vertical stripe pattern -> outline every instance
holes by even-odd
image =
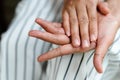
[[[98,74],[95,69],[93,65],[93,56],[95,51],[93,50],[83,53],[79,53],[68,55],[58,57],[42,63],[37,62],[37,56],[44,52],[51,50],[53,48],[59,47],[53,44],[45,42],[41,40],[33,38],[28,36],[28,32],[33,29],[42,30],[43,30],[40,26],[35,23],[34,21],[37,17],[45,19],[45,20],[59,22],[61,21],[61,14],[63,2],[62,0],[22,0],[18,5],[16,9],[16,15],[11,24],[7,32],[3,34],[1,42],[1,46],[0,48],[2,55],[1,76],[1,80],[114,80],[119,80],[120,78],[119,73],[120,75],[120,28],[117,33],[113,44],[111,45],[103,62],[104,73],[102,74]]]

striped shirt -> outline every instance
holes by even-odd
[[[44,19],[48,21],[55,21],[59,22],[61,19],[61,14],[62,4],[63,4],[62,0],[22,0],[18,5],[16,9],[16,14],[8,30],[2,35],[1,46],[1,56],[2,60],[1,67],[1,80],[120,80],[120,44],[120,30],[117,31],[116,37],[113,44],[111,45],[103,62],[104,72],[103,74],[98,74],[95,69],[93,65],[93,56],[94,50],[92,50],[88,52],[76,54],[62,56],[57,58],[55,58],[46,62],[41,63],[37,62],[37,56],[44,52],[56,47],[56,46],[38,39],[32,38],[28,36],[28,32],[33,29],[42,30],[43,30],[40,26],[35,23],[34,20],[38,17]]]

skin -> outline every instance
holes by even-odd
[[[62,45],[61,46],[46,53],[38,57],[38,61],[44,61],[60,56],[70,54],[77,52],[82,52],[82,51],[84,52],[85,50],[81,50],[84,48],[76,48],[72,47],[72,44],[71,46],[69,38],[70,37],[66,36],[61,24],[59,23],[53,23],[49,22],[39,19],[37,19],[36,22],[43,27],[46,31],[46,32],[37,31],[35,30],[31,30],[29,33],[30,36],[44,40],[50,42],[58,44]],[[98,35],[97,44],[96,46],[94,42],[92,42],[91,47],[88,48],[91,49],[93,49],[95,46],[94,62],[93,60],[94,64],[94,65],[96,69],[99,73],[103,72],[102,67],[102,62],[105,55],[109,47],[112,43],[116,33],[119,27],[120,19],[119,21],[120,17],[118,14],[120,13],[118,9],[115,13],[114,9],[115,10],[114,8],[109,14],[105,16],[99,13],[98,14],[99,19],[98,20],[98,26],[99,24],[98,31],[99,32]],[[57,35],[59,35],[63,36],[67,38],[65,41],[65,39],[60,40]],[[48,34],[53,34],[48,36],[51,36],[49,37],[44,37],[49,35]],[[108,2],[109,4],[114,2],[111,1],[113,0],[110,1],[112,2]],[[62,40],[64,44],[59,43],[61,42]],[[118,3],[114,4],[112,5],[118,5],[116,4]],[[59,29],[61,31],[58,31],[58,27]],[[53,40],[54,38],[56,40]],[[87,50],[89,49],[86,49],[86,51]],[[52,37],[53,39],[51,39]],[[60,33],[57,33],[58,32]],[[57,42],[58,41],[60,42]]]
[[[85,52],[95,48],[96,45],[95,42],[92,42],[90,46],[90,47],[84,49],[80,47],[75,48],[75,47],[72,46],[70,42],[70,38],[66,35],[65,34],[64,29],[61,24],[62,23],[54,23],[50,22],[40,19],[36,19],[36,21],[40,26],[41,24],[41,27],[45,30],[47,31],[45,32],[40,31],[36,30],[33,30],[29,32],[29,34],[30,36],[38,38],[43,40],[49,42],[59,45],[61,45],[59,47],[52,50],[48,52],[41,56],[42,57],[37,60],[41,62],[48,60],[59,56],[71,54],[77,52]]]
[[[68,36],[71,36],[71,39],[73,47],[77,47],[82,46],[84,48],[88,47],[90,46],[90,42],[92,41],[96,41],[98,34],[97,13],[97,7],[100,2],[99,0],[64,0],[63,12],[62,13],[63,25],[65,32]],[[105,15],[109,13],[104,13]]]
[[[98,72],[101,73],[103,72],[102,67],[102,62],[106,54],[108,49],[113,42],[113,41],[115,37],[115,35],[117,31],[119,26],[118,22],[115,18],[115,17],[110,14],[109,14],[106,16],[105,16],[98,14],[98,15],[100,19],[99,18],[99,22],[98,26],[99,24],[98,31],[99,33],[98,34],[97,45],[95,49],[96,50],[94,55],[94,59],[93,63],[94,61],[94,66],[97,66],[95,67]]]

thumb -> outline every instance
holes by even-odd
[[[104,15],[106,15],[110,13],[110,10],[108,6],[107,2],[102,2],[101,0],[98,4],[98,6],[97,6],[100,13]]]
[[[102,63],[106,53],[107,53],[107,51],[109,47],[109,44],[106,39],[106,42],[104,38],[104,40],[98,43],[96,49],[94,56],[94,58],[93,62],[95,67],[97,71],[97,72],[102,73],[103,72]]]

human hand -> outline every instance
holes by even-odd
[[[57,23],[52,23],[41,20],[37,20],[36,22],[40,24],[47,32],[42,32],[35,30],[30,31],[29,35],[46,41],[61,45],[61,46],[57,48],[43,54],[44,55],[39,56],[38,61],[44,61],[60,56],[74,53],[79,52],[84,52],[89,50],[95,48],[95,42],[91,43],[91,47],[90,47],[86,49],[80,48],[82,47],[76,48],[72,47],[72,45],[70,43],[70,39],[66,36],[62,27],[61,28],[61,24]],[[106,16],[103,16],[99,14],[97,15],[101,18],[99,18],[99,28],[98,32],[99,31],[97,43],[96,50],[94,56],[94,65],[97,71],[100,73],[103,71],[102,68],[102,62],[105,55],[109,47],[112,43],[113,41],[118,28],[118,24],[116,19],[110,14]]]
[[[36,22],[44,28],[47,32],[43,32],[35,30],[30,31],[29,35],[46,41],[61,45],[61,46],[50,51],[45,53],[38,58],[38,61],[45,61],[59,56],[66,55],[78,52],[84,52],[89,50],[95,48],[95,43],[93,42],[89,48],[85,49],[81,48],[82,47],[76,48],[72,47],[71,43],[70,45],[70,41],[68,37],[69,36],[66,36],[62,27],[61,28],[61,24],[57,23],[51,23],[46,21],[40,20],[42,19],[37,19]],[[117,22],[113,16],[109,14],[110,15],[104,16],[103,16],[99,14],[99,31],[100,33],[98,34],[98,38],[96,50],[94,57],[94,64],[97,71],[101,73],[102,71],[102,61],[107,51],[107,50],[112,43],[118,27],[116,26],[118,26]]]
[[[29,35],[36,38],[41,39],[45,41],[50,42],[55,44],[60,45],[59,47],[54,49],[50,51],[45,53],[38,58],[38,62],[39,60],[40,62],[48,60],[59,56],[66,55],[79,52],[85,52],[95,48],[95,44],[96,46],[95,42],[93,42],[89,45],[91,46],[87,48],[84,48],[84,49],[80,47],[76,48],[73,47],[70,43],[70,38],[67,36],[66,36],[63,28],[61,24],[60,23],[56,23],[48,22],[44,20],[40,19],[36,19],[36,21],[40,26],[41,24],[41,27],[45,30],[47,31],[45,32],[44,32],[36,30],[31,30],[29,33]]]
[[[43,40],[57,44],[60,44],[61,46],[57,48],[45,53],[38,58],[38,61],[44,61],[60,56],[74,53],[79,52],[84,52],[94,48],[95,47],[95,43],[93,42],[89,48],[85,49],[78,47],[80,48],[75,48],[70,44],[69,43],[70,41],[64,33],[64,31],[60,24],[58,23],[52,23],[37,19],[39,20],[35,21],[40,24],[47,32],[43,32],[45,33],[38,31],[34,30],[30,31],[29,35],[35,37],[39,38]],[[99,31],[97,43],[98,43],[96,49],[94,56],[94,64],[97,71],[101,73],[102,71],[102,61],[107,51],[107,50],[112,43],[118,28],[118,24],[115,18],[110,14],[106,16],[103,16],[99,14]],[[60,38],[59,38],[60,36],[65,36]],[[66,41],[65,39],[66,37]],[[62,41],[63,43],[61,43]],[[64,45],[62,44],[64,43]]]
[[[119,15],[120,10],[118,9],[119,5],[120,0],[119,2],[119,0],[115,1],[111,0],[107,0],[107,1],[110,5],[110,9],[113,10],[110,12],[114,14],[114,17],[111,13],[111,16],[110,14],[105,17],[105,15],[103,18],[103,16],[99,14],[100,19],[99,20],[100,24],[99,22],[99,27],[98,32],[99,32],[98,36],[97,45],[96,52],[94,58],[94,63],[95,67],[98,72],[102,72],[102,64],[101,66],[103,58],[105,55],[108,49],[108,48],[112,43],[116,33],[118,26],[118,20],[120,20],[120,17],[118,17]],[[66,19],[65,16],[63,16],[63,21],[65,22],[66,20],[66,25],[64,22],[65,27],[68,27],[65,29],[67,33],[68,30],[69,32],[69,27],[66,26],[69,24],[69,16],[66,16]],[[65,12],[64,15],[68,15],[69,12],[65,11],[63,12]],[[106,9],[109,13],[109,11],[106,7],[105,11],[106,13]],[[103,9],[101,7],[100,11],[104,9],[104,6]],[[103,13],[104,15],[104,10]],[[99,4],[98,5],[99,7]],[[73,19],[74,21],[74,18]],[[117,18],[119,19],[116,19]]]
[[[97,19],[97,6],[99,7],[99,4],[102,3],[98,1],[100,0],[86,0],[88,1],[84,0],[64,0],[64,3],[62,16],[63,22],[63,26],[65,30],[65,32],[69,37],[71,34],[71,39],[73,47],[79,47],[81,45],[83,48],[88,47],[89,47],[90,43],[90,41],[96,41],[98,32]],[[101,13],[105,15],[108,14],[109,10],[106,8],[98,8],[101,10],[102,9]],[[100,7],[102,7],[101,4]]]
[[[119,22],[116,18],[117,17],[115,17],[111,14],[109,14],[105,16],[104,16],[100,14],[98,14],[99,19],[98,22],[99,20],[98,24],[99,22],[98,27],[99,25],[98,30],[98,36],[96,48],[95,51],[96,49],[94,56],[94,61],[93,59],[94,65],[95,67],[98,72],[101,73],[103,72],[102,66],[102,62],[108,50],[108,49],[113,42],[115,35],[119,27],[118,21]]]

